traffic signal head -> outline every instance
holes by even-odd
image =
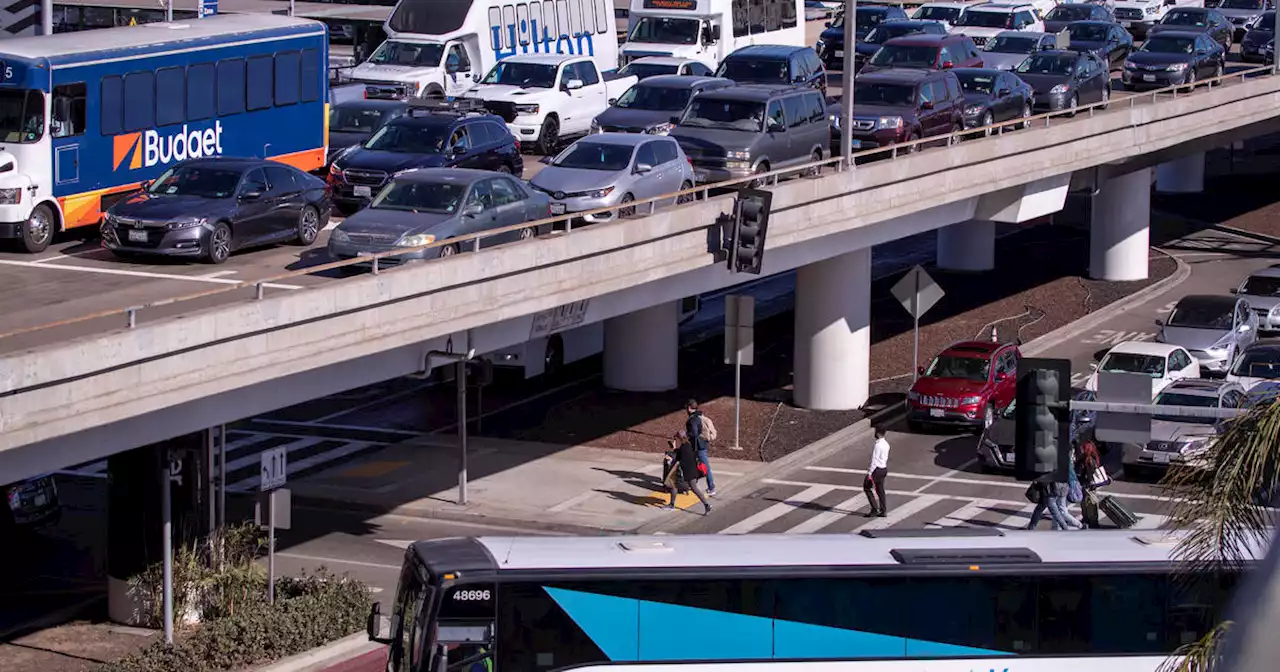
[[[729,269],[733,272],[761,273],[772,194],[768,191],[753,189],[741,189],[734,206],[734,218],[729,257]]]
[[[1065,407],[1070,395],[1070,361],[1057,359],[1024,359],[1019,362],[1015,414],[1016,429],[1015,440],[1015,467],[1018,477],[1023,480],[1031,480],[1050,475],[1056,481],[1065,481],[1070,464],[1070,437],[1069,414]]]

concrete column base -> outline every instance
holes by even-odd
[[[995,244],[995,223],[987,220],[972,220],[964,222],[956,223],[938,230],[937,245],[937,265],[940,269],[952,271],[977,272],[989,271],[995,268],[994,248]]]
[[[869,382],[871,248],[865,248],[798,268],[796,279],[793,401],[799,406],[816,410],[849,410],[859,408],[867,402]]]
[[[1149,258],[1150,200],[1151,168],[1143,169],[1109,179],[1100,186],[1099,193],[1093,197],[1090,231],[1090,253],[1089,276],[1094,279],[1113,281],[1125,281],[1142,280],[1148,278]]]
[[[668,302],[656,306],[606,320],[604,327],[604,385],[612,389],[640,392],[656,392],[674,390],[678,385],[678,303]]]
[[[1204,189],[1205,153],[1198,153],[1161,164],[1156,167],[1156,191],[1163,193],[1201,193]]]

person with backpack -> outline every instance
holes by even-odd
[[[709,464],[708,453],[711,441],[715,440],[718,434],[712,421],[699,410],[697,400],[689,399],[686,405],[687,418],[684,432],[690,443],[694,447],[698,460],[706,466],[707,492],[708,496],[715,497],[716,493],[715,481]]]
[[[712,507],[702,489],[700,482],[705,473],[709,475],[709,469],[704,462],[700,460],[696,451],[691,445],[692,441],[683,436],[685,432],[681,432],[678,439],[669,441],[668,446],[674,458],[672,469],[664,481],[671,496],[670,502],[662,508],[672,510],[676,508],[678,492],[678,484],[682,479],[704,506],[704,515],[711,513]]]

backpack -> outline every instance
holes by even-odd
[[[701,438],[709,442],[717,440],[718,434],[715,426],[712,422],[709,417],[704,414],[700,417],[701,423]]]

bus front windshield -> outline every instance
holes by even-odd
[[[0,141],[11,143],[33,143],[43,138],[44,122],[44,98],[41,92],[33,90],[11,89],[2,89],[0,93]]]
[[[643,17],[638,20],[627,38],[628,42],[687,45],[691,45],[697,42],[700,22],[695,19],[691,19],[660,17]]]
[[[382,65],[393,65],[419,67],[439,67],[444,51],[444,45],[435,43],[416,43],[393,40],[387,40],[380,45],[369,59],[370,63]]]

